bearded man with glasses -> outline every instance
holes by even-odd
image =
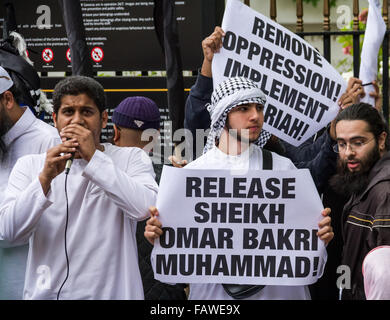
[[[344,242],[342,264],[349,267],[350,273],[350,285],[346,285],[342,293],[342,299],[366,299],[364,291],[364,284],[362,272],[362,264],[365,257],[370,250],[378,246],[390,244],[390,156],[388,140],[389,136],[388,128],[381,114],[369,104],[360,103],[351,106],[339,113],[335,120],[336,126],[336,139],[337,143],[334,147],[334,151],[338,153],[337,174],[331,178],[330,183],[336,192],[349,196],[349,200],[344,207],[342,218]]]

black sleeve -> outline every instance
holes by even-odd
[[[329,179],[332,175],[336,173],[337,154],[332,149],[334,143],[330,136],[326,130],[321,137],[321,140],[317,140],[314,144],[318,144],[318,141],[322,143],[314,147],[306,149],[305,151],[312,150],[304,157],[295,157],[295,162],[293,158],[292,160],[294,164],[297,168],[308,168],[313,178],[315,184],[319,193],[322,193],[324,189],[327,184]],[[297,155],[300,152],[299,147],[295,147]],[[285,155],[290,158],[291,154]]]
[[[209,113],[206,106],[211,100],[211,96],[213,88],[212,78],[206,77],[199,73],[195,84],[191,88],[190,92],[187,98],[185,106],[185,113],[184,128],[190,130],[193,138],[194,156],[196,153],[196,129],[201,129],[205,130],[209,128],[211,122]],[[207,137],[203,140],[203,144],[204,146]]]

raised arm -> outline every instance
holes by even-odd
[[[213,90],[212,73],[212,60],[214,56],[214,53],[218,52],[222,46],[222,38],[224,34],[223,30],[219,27],[216,27],[213,33],[202,41],[203,62],[195,84],[191,88],[190,92],[185,105],[185,114],[184,127],[192,132],[194,149],[193,151],[196,155],[196,129],[207,130],[210,126],[210,115],[205,106],[211,101],[211,95]]]

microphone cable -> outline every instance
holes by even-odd
[[[67,232],[69,217],[69,208],[68,201],[67,186],[67,182],[69,170],[66,172],[65,173],[65,188],[66,208],[66,219],[64,236],[65,244],[64,246],[66,259],[67,269],[66,276],[57,294],[57,300],[59,300],[60,293],[64,285],[68,279],[69,275],[69,260],[67,248]]]

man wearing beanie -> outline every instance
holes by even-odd
[[[263,110],[266,101],[266,97],[253,81],[242,77],[228,78],[218,85],[212,94],[211,103],[208,107],[211,118],[211,127],[203,155],[185,167],[191,169],[207,169],[262,170],[266,169],[281,170],[292,170],[296,168],[290,160],[272,152],[261,149],[266,142],[268,133],[264,132],[262,128],[264,119]],[[310,299],[310,294],[307,286],[237,286],[242,294],[249,291],[252,293],[244,295],[246,299],[263,300],[278,299]],[[190,291],[189,300],[233,300],[228,288],[220,284],[190,284]],[[145,230],[145,236],[151,243],[162,234],[162,226],[157,217],[157,208],[150,208],[152,218],[148,220]],[[333,233],[330,224],[329,210],[325,210],[321,213],[325,217],[320,221],[318,235],[320,239],[327,243],[332,239]]]
[[[156,176],[157,183],[159,183],[162,169],[161,156],[155,149],[153,150],[159,136],[160,126],[160,114],[159,109],[155,102],[147,97],[137,96],[133,97],[127,97],[115,108],[112,117],[112,121],[114,125],[114,132],[113,143],[118,146],[123,147],[137,147],[144,150],[150,157],[153,161],[153,165]]]
[[[155,102],[147,97],[136,96],[126,98],[114,109],[112,119],[114,127],[114,136],[113,141],[115,145],[122,147],[137,147],[142,149],[149,154],[153,151],[153,155],[156,156],[155,151],[151,150],[155,141],[158,138],[160,126],[160,114],[159,109]],[[176,300],[185,299],[185,294],[183,284],[173,285],[166,284],[154,279],[154,276],[150,260],[150,257],[153,246],[145,239],[144,235],[145,221],[141,221],[137,223],[137,240],[139,264],[142,278],[145,297],[146,300]],[[156,175],[157,182],[159,182],[163,165],[159,162],[153,164]],[[146,129],[148,132],[142,136]]]
[[[5,191],[10,173],[17,160],[24,155],[43,153],[49,148],[59,143],[60,141],[58,133],[55,128],[36,118],[31,110],[28,106],[21,107],[20,104],[27,104],[22,97],[28,93],[21,94],[23,90],[19,85],[21,81],[14,83],[9,73],[2,67],[0,67],[0,204],[3,200]],[[0,300],[15,300],[22,299],[24,280],[28,249],[28,243],[12,243],[5,241],[0,238]],[[19,76],[14,72],[14,77]]]
[[[139,96],[129,97],[123,100],[114,110],[112,118],[112,121],[114,125],[114,143],[118,146],[134,146],[142,149],[151,141],[141,138],[143,131],[147,129],[154,129],[159,132],[160,126],[160,113],[157,105],[150,98]]]

